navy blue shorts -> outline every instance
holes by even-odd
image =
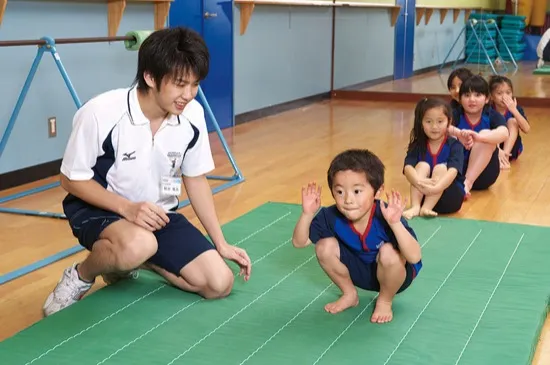
[[[485,168],[474,183],[473,182],[472,190],[486,190],[496,182],[500,174],[500,164],[498,154],[498,148],[495,147],[495,149],[490,160]],[[465,159],[463,173],[466,174],[468,168],[469,160],[469,156]]]
[[[512,148],[511,152],[511,156],[509,158],[510,162],[511,161],[517,160],[523,151],[523,146],[521,137],[519,133],[521,132],[518,132],[518,136],[515,143]],[[504,143],[501,143],[500,146],[501,150],[504,147]]]
[[[542,57],[545,62],[550,62],[550,42],[548,42],[543,50],[543,52]]]
[[[168,214],[170,221],[165,227],[153,233],[157,240],[158,250],[148,261],[178,276],[180,275],[181,269],[205,251],[215,248],[207,238],[181,214],[174,212]],[[115,213],[95,208],[86,207],[78,210],[72,216],[68,216],[70,226],[74,235],[82,246],[91,251],[94,243],[98,240],[102,231],[109,225],[123,218]]]
[[[449,214],[457,212],[460,210],[463,204],[465,195],[464,187],[462,183],[458,181],[454,181],[451,185],[444,190],[439,200],[434,207],[433,210],[439,214]],[[422,204],[424,203],[425,197],[423,197],[421,203]]]
[[[339,242],[340,254],[340,261],[347,267],[354,285],[365,290],[379,292],[380,288],[380,284],[377,277],[377,262],[375,262],[368,264],[364,262],[346,246]],[[397,293],[402,292],[410,286],[417,274],[415,268],[409,263],[405,263],[406,272],[406,276],[404,281]]]

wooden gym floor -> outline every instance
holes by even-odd
[[[361,91],[380,92],[426,94],[448,94],[447,83],[448,77],[452,70],[448,67],[443,69],[440,74],[438,70],[416,75],[407,79],[386,82],[361,89]],[[514,87],[514,92],[517,97],[542,98],[550,98],[550,77],[532,74],[537,62],[529,62],[525,61],[519,63],[518,71],[514,71],[511,64],[507,66],[509,71],[505,74],[512,80]],[[467,65],[467,67],[475,73],[481,73],[486,77],[493,73],[488,66]]]
[[[324,185],[322,204],[331,204],[331,197],[326,185],[326,171],[331,158],[343,149],[354,147],[369,148],[379,155],[386,164],[386,189],[395,188],[408,195],[408,186],[401,170],[412,121],[414,103],[368,102],[334,100],[323,102],[244,124],[224,132],[236,160],[246,178],[245,182],[215,195],[215,200],[221,224],[230,221],[267,201],[301,203],[300,187],[313,179]],[[526,112],[532,125],[532,132],[524,138],[526,148],[519,161],[513,164],[511,170],[502,173],[497,183],[488,191],[474,193],[457,217],[550,226],[550,216],[547,212],[550,201],[550,173],[546,159],[550,152],[547,135],[550,135],[550,125],[547,121],[548,109],[527,108]],[[0,266],[4,273],[73,246],[75,242],[65,221],[52,219],[1,214],[2,240],[0,247]],[[41,306],[66,267],[86,256],[82,252],[0,286],[0,341],[42,319]],[[64,193],[59,187],[52,190],[6,204],[12,207],[60,212]],[[550,327],[548,319],[533,364],[540,365],[550,363]],[[215,135],[212,139],[218,175],[231,173],[231,167]],[[191,208],[187,206],[181,210],[194,224],[198,222]],[[99,278],[94,291],[103,285]],[[6,194],[23,189],[19,188],[1,193]]]

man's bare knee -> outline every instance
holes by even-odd
[[[380,247],[378,255],[378,265],[384,267],[388,267],[398,265],[403,265],[403,259],[399,253],[394,248],[391,243],[385,243]]]
[[[212,278],[206,283],[206,288],[202,289],[203,295],[206,299],[220,299],[228,296],[231,292],[233,287],[234,281],[234,276],[231,270],[228,268]]]
[[[154,255],[158,248],[156,239],[154,235],[144,229],[136,229],[124,240],[120,241],[116,255],[117,268],[120,270],[131,270],[137,267],[149,259],[150,257]]]
[[[220,255],[214,250],[208,250],[200,255],[181,269],[180,276],[200,295],[207,299],[217,299],[225,297],[229,295],[233,287],[234,279],[233,273]]]
[[[324,238],[318,241],[315,245],[315,251],[317,256],[319,260],[322,260],[336,256],[339,257],[339,250],[338,241],[332,237]]]
[[[111,249],[115,258],[115,266],[118,271],[126,271],[134,269],[146,261],[155,254],[158,248],[156,239],[153,233],[126,221],[121,221],[113,224],[114,227],[108,227],[105,231],[104,238],[111,242]],[[114,224],[122,223],[117,228]]]

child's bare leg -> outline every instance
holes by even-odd
[[[392,304],[393,298],[405,281],[406,275],[405,260],[393,247],[391,243],[385,243],[380,247],[377,259],[378,266],[377,271],[377,277],[380,284],[380,289],[379,294],[374,311],[371,318],[371,322],[376,323],[384,323],[389,322],[393,319]]]
[[[440,194],[426,196],[423,204],[420,210],[420,216],[427,217],[435,217],[438,215],[433,209],[441,197],[444,192],[438,193]],[[434,167],[432,174],[432,178],[438,180],[446,174],[447,170],[447,166],[443,164],[439,164]]]
[[[510,169],[510,166],[509,155],[504,152],[505,151],[499,148],[498,155],[500,169],[505,170]]]
[[[317,258],[322,268],[334,283],[339,287],[342,292],[342,296],[335,302],[329,303],[324,307],[326,311],[333,314],[338,313],[350,307],[358,306],[359,301],[357,291],[351,279],[348,269],[340,260],[340,250],[338,242],[335,238],[325,238],[318,241],[315,246]]]
[[[469,158],[468,168],[465,175],[465,179],[464,183],[465,187],[465,192],[468,196],[474,183],[482,172],[487,166],[497,145],[475,142],[471,150]],[[484,130],[478,133],[482,134],[486,133],[488,132]]]
[[[411,198],[411,207],[403,212],[403,216],[407,219],[411,219],[416,216],[420,214],[421,203],[423,195],[418,189],[411,184],[410,192]],[[430,173],[430,167],[428,163],[421,161],[415,167],[415,169],[419,178],[423,179],[428,177]]]
[[[499,156],[499,161],[502,169],[506,169],[510,168],[509,157],[513,148],[513,147],[516,142],[519,132],[519,126],[516,118],[511,118],[507,121],[507,125],[509,132],[509,137],[504,143],[502,150],[503,152],[503,156]]]

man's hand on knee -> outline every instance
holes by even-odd
[[[150,202],[140,202],[138,203],[130,203],[123,209],[122,214],[127,220],[137,225],[150,231],[154,231],[159,230],[169,223],[169,218],[162,208]]]
[[[218,251],[223,258],[230,260],[234,262],[240,266],[240,271],[239,275],[242,276],[244,275],[244,280],[247,281],[249,280],[251,274],[252,264],[250,259],[248,255],[244,249],[234,246],[227,244],[221,246]]]

